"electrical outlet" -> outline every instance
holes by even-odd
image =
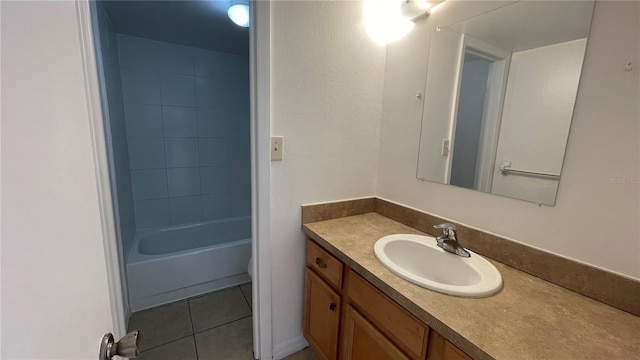
[[[272,136],[271,139],[271,161],[281,161],[282,159],[283,147],[283,137],[281,136]]]

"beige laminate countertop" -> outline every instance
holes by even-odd
[[[476,359],[551,359],[555,360],[576,359],[640,359],[640,317],[630,314],[545,281],[495,261],[490,260],[503,275],[503,289],[494,296],[477,299],[454,297],[425,289],[401,279],[382,266],[375,257],[373,247],[376,240],[384,236],[397,233],[425,234],[374,212],[366,214],[304,224],[304,232],[405,308],[464,351]]]

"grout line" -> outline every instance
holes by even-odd
[[[187,299],[187,303],[189,312],[190,322],[192,332],[191,337],[192,335],[195,350],[196,358],[196,360],[198,360],[198,353],[197,346],[195,338],[195,334],[193,322],[192,313],[190,305],[190,299]]]
[[[251,299],[247,299],[246,295],[245,294],[243,290],[242,292],[242,285],[241,285],[237,286],[239,287],[242,294],[249,307],[252,313],[252,304]],[[250,281],[249,285],[253,284]],[[243,285],[247,285],[245,284],[244,284]]]
[[[213,327],[205,329],[201,331],[194,333],[194,335],[202,333],[219,327],[231,324],[232,323],[242,320],[252,317],[252,315],[248,315],[225,323],[217,325]]]
[[[190,336],[192,336],[193,342],[195,353],[195,360],[198,360],[199,358],[198,350],[196,341],[195,336],[195,334],[194,334]]]
[[[190,324],[192,332],[191,334],[193,335],[195,333],[194,331],[193,320],[191,310],[190,303],[189,299],[187,299],[187,303],[189,312]]]
[[[180,338],[169,341],[155,346],[151,347],[140,352],[141,354],[148,351],[152,350],[165,345],[182,340],[189,337],[193,337],[195,335],[191,334],[190,335],[184,336]],[[195,338],[194,340],[194,345],[195,343]]]

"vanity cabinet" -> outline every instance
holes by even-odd
[[[305,274],[305,289],[303,334],[320,359],[327,360],[386,360],[472,360],[468,356],[398,304],[313,241],[308,239]]]
[[[391,340],[393,344],[408,356],[404,358],[418,360],[425,359],[429,328],[424,324],[352,270],[348,268],[346,272],[345,297],[344,302],[356,309],[386,337]],[[348,347],[348,338],[343,336],[343,347]]]
[[[341,304],[341,296],[335,291],[330,286],[311,270],[308,267],[305,271],[305,295],[304,336],[311,345],[320,359],[327,360],[337,358],[339,329]]]
[[[367,360],[371,359],[382,360],[408,360],[410,359],[387,338],[372,324],[356,310],[351,305],[347,305],[345,309],[342,339],[343,339],[342,352],[340,358],[346,360]]]
[[[430,335],[429,342],[429,347],[428,351],[427,360],[471,360],[473,359],[456,347],[435,331],[432,331]]]
[[[307,243],[307,249],[305,275],[305,298],[304,313],[303,334],[321,360],[330,360],[337,359],[338,355],[339,328],[341,316],[342,302],[341,292],[344,266],[340,261],[309,239]]]

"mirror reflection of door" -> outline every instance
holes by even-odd
[[[557,178],[542,176],[546,174],[559,174],[561,170],[578,88],[587,39],[584,38],[525,50],[513,53],[509,74],[509,81],[506,91],[499,144],[496,153],[497,166],[493,166],[494,178],[490,193],[506,196],[522,198],[546,204],[554,204],[559,182]],[[512,162],[513,168],[535,172],[536,174],[525,176],[502,175],[500,165],[504,162]]]
[[[553,206],[555,202],[590,26],[594,1],[518,1],[443,27],[437,25],[429,35],[429,51],[423,113],[416,176],[420,181],[431,181]]]
[[[452,151],[449,184],[490,193],[492,184],[496,150],[500,129],[500,121],[507,77],[510,60],[510,53],[465,35],[462,48],[461,77],[458,91],[455,121],[452,139]]]

